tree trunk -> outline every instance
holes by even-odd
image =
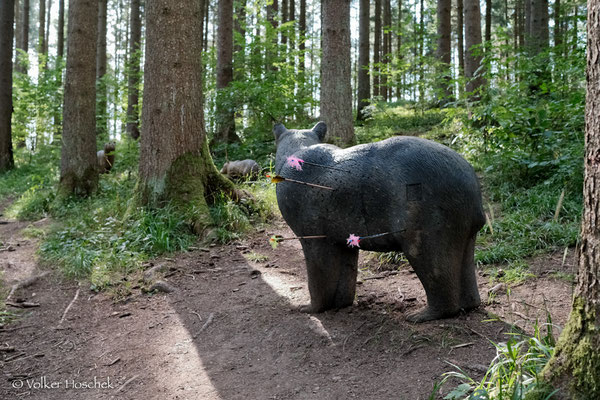
[[[295,26],[290,27],[290,41],[289,48],[291,51],[295,50],[296,40],[296,35]],[[289,0],[289,21],[296,21],[296,19],[295,0]],[[294,62],[295,64],[295,61],[291,61]]]
[[[523,34],[525,42],[526,43],[530,42],[529,41],[529,37],[531,30],[532,8],[532,2],[536,0],[522,0],[524,5],[524,30]]]
[[[218,4],[217,59],[217,67],[216,86],[217,90],[216,117],[216,129],[214,141],[222,143],[231,143],[239,139],[235,132],[235,121],[233,99],[228,93],[227,89],[233,79],[233,0],[219,0]]]
[[[47,55],[44,51],[46,48],[45,25],[46,9],[46,0],[39,0],[38,19],[38,46],[37,51],[38,49],[38,55]],[[42,57],[39,58],[41,61]],[[45,65],[40,62],[40,64]]]
[[[577,284],[574,292],[572,309],[567,323],[556,346],[554,355],[543,370],[544,378],[562,391],[563,396],[568,391],[570,399],[596,399],[600,398],[600,330],[600,232],[598,228],[600,219],[600,197],[598,190],[600,182],[600,33],[597,28],[600,23],[600,0],[588,0],[588,24],[586,131],[585,136],[586,148],[584,190],[584,205],[579,256],[579,264]]]
[[[373,62],[374,64],[372,69],[373,77],[373,94],[375,98],[381,95],[380,78],[381,46],[381,32],[382,30],[381,25],[382,21],[381,16],[381,0],[375,0],[374,30],[374,37]]]
[[[350,40],[350,0],[330,0],[322,3],[323,11],[322,19],[323,23],[322,32],[323,47],[322,64],[321,111],[321,119],[328,125],[328,140],[343,145],[349,145],[354,143],[355,139],[352,114],[352,106]]]
[[[130,29],[129,48],[128,83],[127,129],[128,135],[134,140],[138,139],[140,135],[139,126],[139,87],[140,83],[141,35],[142,21],[140,13],[140,0],[132,0],[130,7]]]
[[[465,57],[465,76],[467,80],[466,89],[467,93],[476,93],[474,92],[483,86],[483,79],[480,74],[476,76],[477,71],[480,67],[482,58],[480,46],[482,42],[481,33],[481,17],[479,0],[464,0],[464,7],[465,41],[466,52]],[[475,95],[475,98],[479,96]]]
[[[206,51],[208,50],[208,30],[210,15],[210,0],[204,0],[204,7],[205,5],[203,17],[204,17],[204,31],[203,35],[204,41],[202,47],[203,50]]]
[[[277,57],[276,48],[277,50],[277,34],[273,38],[275,42],[271,44],[267,44],[267,47],[265,56],[267,67],[266,65],[267,70],[272,71],[276,70],[273,64],[273,60]],[[272,0],[272,3],[267,5],[267,20],[273,28],[278,28],[278,15],[279,9],[278,0]]]
[[[525,0],[530,2],[530,23],[528,35],[525,40],[528,40],[528,48],[531,56],[534,56],[545,50],[549,44],[549,31],[548,22],[549,18],[548,11],[548,0]]]
[[[238,33],[242,37],[243,41],[242,44],[235,42],[234,44],[233,55],[235,59],[235,65],[240,67],[245,65],[245,54],[246,48],[245,44],[246,36],[246,13],[247,1],[245,0],[235,1],[236,10],[234,14],[234,31]],[[241,80],[245,75],[244,68],[238,68],[234,72],[234,80]]]
[[[554,21],[554,47],[560,47],[562,43],[562,28],[561,5],[561,0],[555,0],[554,3],[554,17],[553,15]]]
[[[13,168],[14,164],[12,146],[12,133],[11,126],[12,104],[12,74],[13,38],[14,32],[13,28],[14,16],[14,0],[4,0],[0,2],[0,173]]]
[[[464,54],[464,23],[463,12],[464,14],[463,0],[457,0],[457,42],[458,64],[458,72],[459,76],[464,76],[464,63],[465,59]],[[459,86],[459,95],[463,96],[462,95],[464,90],[462,83]]]
[[[152,207],[159,207],[170,203],[187,216],[197,232],[201,233],[210,223],[207,199],[216,191],[224,190],[229,193],[235,193],[233,184],[221,176],[214,165],[208,149],[204,124],[202,98],[201,45],[200,41],[188,39],[200,37],[200,19],[202,14],[200,2],[193,0],[146,0],[146,59],[144,71],[144,90],[142,112],[142,130],[140,152],[138,192],[140,203]]]
[[[281,23],[284,24],[288,22],[289,20],[288,10],[289,10],[288,4],[289,0],[281,0]],[[287,46],[286,47],[288,40],[286,33],[282,31],[281,36],[280,43],[284,45],[284,48],[288,47]]]
[[[398,0],[398,16],[397,31],[396,35],[397,39],[397,45],[396,52],[398,63],[401,65],[403,59],[402,38],[404,34],[403,29],[403,0]],[[397,96],[398,100],[403,100],[403,94],[404,72],[402,71],[398,77],[396,82],[397,86]]]
[[[74,194],[80,196],[86,196],[95,192],[98,184],[98,170],[96,152],[96,137],[95,133],[96,123],[95,107],[96,103],[96,89],[95,85],[98,2],[93,0],[69,0],[69,7],[67,61],[64,95],[62,150],[61,157],[61,173],[59,187],[59,192],[63,195]]]
[[[485,34],[484,38],[486,47],[487,48],[489,49],[491,45],[491,36],[492,14],[492,0],[486,0],[485,29]]]
[[[424,13],[425,15],[424,6],[424,0],[420,0],[419,3],[420,16],[419,17],[419,34],[418,41],[419,45],[418,54],[418,75],[419,103],[423,104],[425,97],[425,89],[424,74],[425,70],[424,66],[425,36]],[[415,0],[415,8],[417,3]]]
[[[526,8],[525,3],[530,4],[525,0],[516,0],[518,5],[519,11],[519,20],[518,45],[520,49],[524,48],[525,42],[526,20]]]
[[[267,18],[268,22],[270,22],[272,26],[276,28],[278,25],[278,15],[279,9],[278,0],[272,0],[272,2],[267,4]]]
[[[359,51],[357,97],[358,101],[357,110],[357,121],[363,121],[365,117],[362,110],[367,106],[370,99],[370,77],[369,73],[370,53],[370,0],[360,0],[359,21]]]
[[[57,56],[60,58],[64,57],[64,27],[65,29],[64,20],[65,9],[64,4],[64,0],[59,0],[58,22],[57,43]]]
[[[108,126],[107,103],[107,86],[104,78],[107,71],[107,0],[98,0],[97,41],[96,68],[97,92],[97,123],[96,132],[100,141],[108,141]]]
[[[383,48],[382,53],[383,73],[381,81],[382,88],[381,92],[384,101],[388,101],[391,97],[391,89],[388,82],[391,75],[390,70],[391,45],[392,41],[391,34],[391,0],[383,0]]]
[[[440,66],[438,71],[439,87],[439,97],[438,102],[441,104],[452,97],[450,62],[451,64],[451,10],[452,0],[437,0],[437,58]]]
[[[48,55],[49,37],[50,24],[51,16],[52,0],[47,0],[46,13],[45,23],[46,23],[45,27],[45,31],[44,38],[45,36],[44,44],[44,48],[43,53],[47,55]]]
[[[299,42],[300,58],[299,67],[301,72],[303,73],[305,69],[305,48],[306,50],[305,41],[307,27],[306,20],[306,0],[301,0],[300,5],[299,28],[300,41]]]
[[[532,93],[538,92],[544,83],[552,80],[549,66],[550,60],[546,56],[542,54],[549,46],[548,10],[548,0],[529,0],[531,12],[530,25],[530,29],[529,33],[526,37],[526,46],[529,57],[534,57],[538,56],[543,58],[537,60],[537,64],[538,68],[533,72],[529,78],[529,88]]]
[[[23,25],[22,17],[21,0],[14,0],[14,29],[13,27],[14,35],[14,41],[15,45],[14,47],[15,55],[14,59],[16,60],[18,55],[18,51],[16,50],[20,47],[22,40],[22,30],[19,28]],[[12,68],[15,68],[14,64]]]
[[[28,52],[29,32],[30,10],[30,0],[22,0],[22,7],[20,7],[20,23],[16,25],[15,29],[19,32],[16,44],[17,49],[22,50],[23,54],[17,52],[18,56],[15,60],[15,70],[23,74],[27,74],[28,58],[27,54]]]
[[[520,20],[520,15],[521,9],[520,0],[515,0],[514,4],[513,23],[513,46],[515,50],[518,48],[519,44]]]

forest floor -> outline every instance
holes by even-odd
[[[38,265],[36,241],[22,232],[30,223],[4,220],[0,227],[0,271],[6,293],[14,284],[49,271],[38,279],[12,293],[7,309],[18,314],[15,320],[0,328],[0,399],[246,399],[428,399],[441,375],[457,366],[475,378],[481,378],[496,353],[493,343],[506,341],[516,325],[531,335],[536,318],[545,321],[547,309],[558,326],[563,326],[570,310],[572,283],[551,277],[550,271],[573,273],[576,262],[572,249],[563,263],[563,254],[551,254],[528,261],[539,277],[492,296],[494,301],[473,312],[453,318],[418,324],[406,322],[405,315],[426,303],[422,286],[408,265],[398,270],[379,269],[379,263],[367,253],[361,255],[356,305],[343,310],[312,315],[296,312],[295,307],[309,301],[301,244],[294,241],[283,242],[274,251],[267,242],[271,234],[292,235],[282,220],[233,244],[211,246],[155,260],[151,264],[164,267],[159,277],[174,291],[145,293],[141,282],[130,282],[133,294],[118,300],[90,290],[88,284],[65,279],[59,272]],[[479,285],[483,301],[494,284],[480,272]],[[50,223],[44,219],[32,224],[38,227]]]

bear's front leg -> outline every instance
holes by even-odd
[[[358,249],[349,248],[345,245],[328,243],[325,239],[301,240],[306,262],[311,303],[300,308],[304,312],[317,313],[332,309],[338,309],[353,305],[355,296],[358,260]]]

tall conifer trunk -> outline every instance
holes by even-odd
[[[14,0],[2,0],[0,7],[0,172],[10,169],[14,166],[12,143],[11,117],[12,113],[12,72],[13,42]]]
[[[357,120],[361,121],[364,120],[364,115],[363,110],[368,104],[370,97],[370,77],[369,73],[370,55],[370,0],[360,0],[359,21],[359,54],[358,71],[357,110]]]
[[[571,312],[567,323],[556,346],[554,355],[543,371],[545,379],[561,390],[560,397],[578,400],[600,398],[600,322],[600,195],[598,191],[600,184],[600,32],[597,28],[600,24],[600,0],[588,0],[588,37],[585,147],[584,207],[579,252],[579,265]]]
[[[202,94],[201,41],[188,39],[200,37],[201,4],[196,0],[183,0],[175,2],[168,0],[146,0],[146,58],[144,72],[144,99],[142,109],[142,130],[140,152],[138,193],[141,204],[151,207],[160,207],[169,203],[185,214],[197,232],[201,234],[210,223],[208,204],[213,193],[223,191],[235,197],[236,193],[233,184],[222,176],[215,167],[208,149],[203,113]]]
[[[330,0],[322,3],[323,11],[322,19],[323,23],[323,52],[322,61],[321,118],[328,126],[327,136],[329,140],[342,145],[349,145],[355,142],[352,112],[351,71],[350,48],[350,0]]]
[[[96,99],[96,55],[98,2],[93,0],[69,0],[69,6],[67,64],[64,94],[63,127],[61,161],[61,168],[59,190],[62,195],[73,195],[86,196],[95,192],[98,184],[98,170],[96,152],[96,117],[95,113]]]

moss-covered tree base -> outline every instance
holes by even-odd
[[[95,193],[98,187],[99,176],[95,165],[87,168],[81,176],[75,173],[75,171],[68,171],[61,177],[58,192],[59,198],[67,197],[74,194],[74,195],[86,197]]]
[[[230,180],[220,174],[213,162],[208,149],[208,144],[206,139],[200,153],[186,153],[179,157],[173,162],[163,178],[147,182],[140,182],[137,189],[140,204],[152,207],[161,207],[168,203],[175,207],[190,223],[195,233],[201,236],[212,223],[209,211],[209,205],[217,198],[224,195],[238,201],[243,195]]]
[[[600,326],[597,325],[598,317],[593,306],[586,302],[582,298],[576,297],[573,303],[573,308],[566,326],[556,347],[555,353],[544,369],[542,374],[545,381],[550,383],[556,388],[560,389],[555,398],[561,398],[579,400],[600,399]]]

